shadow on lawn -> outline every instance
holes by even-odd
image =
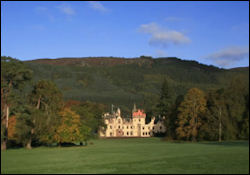
[[[248,147],[249,145],[249,141],[247,140],[240,140],[224,141],[220,142],[216,141],[200,141],[194,142],[190,141],[176,140],[169,140],[165,138],[164,138],[160,140],[165,141],[166,141],[170,143],[185,144],[193,144],[191,143],[198,144],[212,145],[219,146],[226,146],[230,147],[235,146],[239,146]]]
[[[248,147],[249,145],[249,141],[245,140],[247,141],[230,141],[214,142],[197,142],[200,144],[212,145],[219,146],[230,146],[228,147],[237,146],[241,146]]]
[[[45,147],[51,148],[62,147],[86,147],[88,145],[93,145],[93,142],[89,142],[87,143],[83,142],[81,145],[81,143],[77,143],[79,144],[65,142],[60,144],[60,146],[58,143],[48,144],[41,144],[40,142],[40,144],[36,142],[32,142],[32,148]],[[16,141],[9,140],[9,142],[7,144],[7,148],[10,149],[16,149],[25,148],[22,144],[18,143],[14,142]]]

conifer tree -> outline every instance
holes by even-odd
[[[1,56],[1,139],[1,149],[5,151],[7,143],[8,137],[8,124],[9,116],[12,111],[10,109],[11,106],[15,100],[17,92],[24,87],[25,83],[32,79],[32,71],[29,69],[20,61],[11,57]]]
[[[170,117],[171,117],[170,112],[171,114],[172,102],[172,97],[168,82],[166,81],[168,80],[164,79],[161,89],[160,98],[159,104],[157,106],[159,115],[161,118],[162,119],[164,118],[165,120],[166,130],[167,128],[166,133],[167,137],[171,137],[172,133],[171,134],[171,130],[173,123],[170,122],[172,121]]]

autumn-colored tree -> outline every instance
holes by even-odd
[[[71,108],[71,106],[78,105],[82,104],[81,103],[80,101],[74,100],[68,100],[67,102],[66,100],[64,107],[69,108]]]
[[[54,137],[56,141],[60,144],[66,142],[72,143],[73,142],[84,142],[82,141],[86,140],[86,134],[87,136],[91,129],[81,123],[80,120],[80,116],[73,111],[69,108],[65,108],[59,113],[61,117],[61,123],[56,130],[56,133]]]
[[[201,125],[201,118],[204,113],[206,109],[206,103],[205,94],[200,89],[196,88],[191,88],[185,96],[184,99],[180,105],[178,109],[179,112],[177,118],[177,124],[178,126],[176,130],[176,135],[177,133],[178,138],[189,140],[196,141],[199,129]]]
[[[16,128],[16,116],[11,116],[8,121],[9,122],[8,127],[8,138],[14,140],[15,140],[16,130],[15,126]]]

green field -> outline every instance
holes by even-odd
[[[96,173],[181,173],[224,173],[228,174],[233,173],[249,173],[249,141],[224,142],[220,143],[212,142],[188,143],[177,143],[162,141],[158,138],[131,138],[129,139],[106,139],[92,140],[93,144],[89,144],[87,147],[83,146],[71,147],[50,147],[52,148],[43,147],[35,148],[31,150],[22,149],[11,149],[1,152],[1,174],[10,173]]]

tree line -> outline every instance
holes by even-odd
[[[106,127],[102,119],[103,112],[107,110],[107,106],[97,103],[76,101],[72,100],[64,101],[62,93],[53,81],[42,79],[33,83],[33,72],[22,62],[16,59],[9,57],[1,56],[1,150],[16,145],[21,145],[27,148],[38,145],[51,145],[55,143],[59,145],[66,143],[72,143],[77,142],[81,144],[86,143],[89,139],[98,136],[98,129],[102,126]],[[159,120],[163,118],[167,129],[166,136],[167,139],[199,141],[200,140],[212,140],[249,139],[249,82],[244,81],[244,77],[239,76],[231,80],[229,87],[217,89],[212,89],[205,92],[198,88],[192,88],[184,95],[175,96],[169,82],[165,78],[160,91],[160,98],[155,101],[155,96],[149,96],[145,101],[143,106],[149,116],[157,116]]]
[[[9,57],[2,56],[1,59],[1,149],[4,150],[8,147],[20,145],[30,149],[34,145],[50,145],[54,143],[58,144],[78,142],[87,144],[87,140],[96,136],[100,126],[104,126],[102,118],[102,111],[104,111],[105,106],[100,104],[88,102],[64,101],[62,93],[58,88],[55,83],[49,80],[40,80],[35,83],[32,82],[32,71],[24,64],[19,60]],[[24,92],[25,86],[30,85],[30,90]]]
[[[194,87],[188,90],[187,94],[178,96],[175,100],[173,100],[172,91],[168,84],[167,80],[164,80],[161,90],[159,102],[149,110],[150,113],[156,115],[161,118],[165,116],[165,125],[167,129],[166,136],[167,139],[185,140],[189,141],[208,140],[217,140],[219,141],[224,140],[249,139],[249,83],[244,81],[244,79],[239,76],[236,78],[232,79],[230,84],[227,88],[213,89],[206,92]]]

